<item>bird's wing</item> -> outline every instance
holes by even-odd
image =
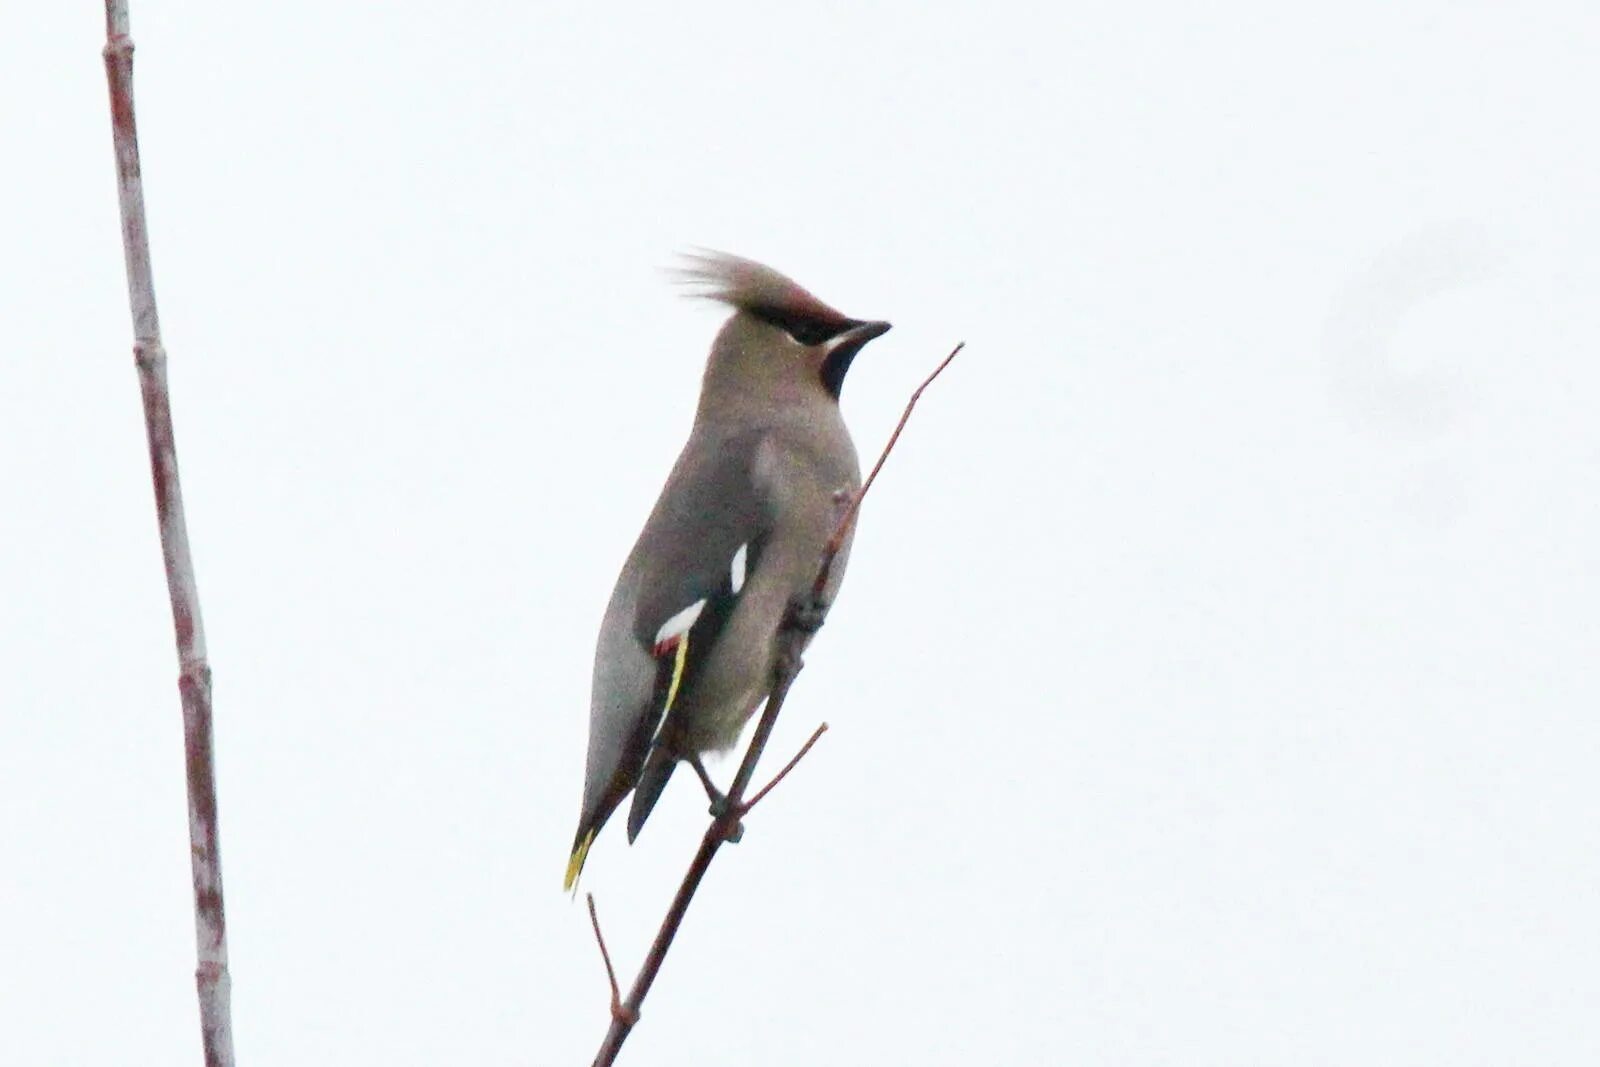
[[[726,438],[718,448],[700,450],[696,464],[675,472],[673,492],[663,496],[640,539],[643,559],[633,634],[642,644],[655,649],[692,630],[696,636],[715,633],[733,603],[753,568],[775,519],[767,472],[771,465],[762,461],[764,435],[755,432]]]
[[[585,804],[568,869],[568,886],[575,880],[593,836],[635,784],[679,694],[698,675],[765,549],[775,516],[769,478],[770,463],[763,462],[764,433],[748,432],[685,450],[637,543],[622,580],[633,583],[630,616],[606,619],[606,628],[627,626],[627,632],[602,633],[591,720],[591,748]],[[624,666],[609,660],[638,659],[637,665]]]

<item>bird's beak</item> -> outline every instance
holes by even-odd
[[[890,323],[881,321],[870,321],[860,323],[834,337],[830,349],[835,350],[843,348],[858,350],[868,342],[888,332],[892,327]]]
[[[845,376],[854,358],[865,344],[889,331],[891,327],[890,323],[879,321],[857,323],[834,337],[827,349],[821,368],[822,383],[829,394],[837,400]]]

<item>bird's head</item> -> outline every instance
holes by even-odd
[[[855,357],[866,344],[891,329],[888,322],[853,319],[828,306],[788,277],[759,263],[724,253],[708,252],[685,256],[685,265],[675,273],[695,297],[717,300],[736,309],[716,338],[706,367],[706,389],[762,393],[777,401],[823,395],[837,403],[844,379]]]

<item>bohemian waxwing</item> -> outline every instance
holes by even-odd
[[[681,276],[698,295],[728,304],[735,310],[712,343],[691,434],[621,571],[600,628],[594,666],[586,779],[580,818],[565,878],[566,889],[574,886],[595,836],[630,791],[634,793],[627,830],[632,842],[681,758],[701,770],[700,753],[729,748],[770,690],[778,630],[790,603],[810,589],[839,516],[838,493],[854,491],[861,483],[857,454],[838,407],[843,378],[861,347],[890,329],[888,322],[854,320],[829,307],[785,276],[760,264],[722,253],[691,256]],[[843,576],[850,546],[847,540],[834,565],[824,599],[831,603]]]

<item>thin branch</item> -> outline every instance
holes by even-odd
[[[779,784],[809,752],[816,743],[829,728],[828,723],[822,722],[795,755],[768,783],[743,804],[743,812],[748,813]]]
[[[819,598],[826,586],[834,559],[840,550],[862,502],[875,481],[896,444],[922,394],[950,364],[964,347],[965,342],[960,342],[951,351],[930,373],[913,392],[895,428],[860,490],[854,494],[827,545],[822,566],[813,587],[813,595]]]
[[[600,927],[593,893],[586,893],[587,904],[595,937],[601,953],[610,989],[611,1009],[614,1018],[621,1017],[626,1010],[622,1004],[620,990],[607,946]]]
[[[638,1020],[642,1004],[654,982],[696,892],[718,849],[738,834],[742,816],[794,767],[826,729],[825,723],[781,772],[748,802],[743,799],[792,684],[803,667],[802,652],[824,616],[827,607],[822,598],[835,557],[839,554],[859,507],[900,436],[920,396],[964,347],[964,342],[955,347],[913,393],[895,429],[864,484],[852,495],[825,547],[808,602],[792,605],[779,631],[771,692],[729,792],[723,813],[712,820],[653,941],[621,1012],[613,1010],[611,1024],[593,1063],[595,1067],[607,1067],[614,1063],[623,1043]]]
[[[109,89],[119,197],[136,362],[143,405],[161,542],[180,669],[178,682],[183,715],[193,889],[197,940],[197,984],[206,1067],[232,1067],[234,1060],[212,732],[211,679],[179,480],[166,368],[154,293],[132,88],[132,55],[127,0],[105,0],[107,42],[103,51]]]

